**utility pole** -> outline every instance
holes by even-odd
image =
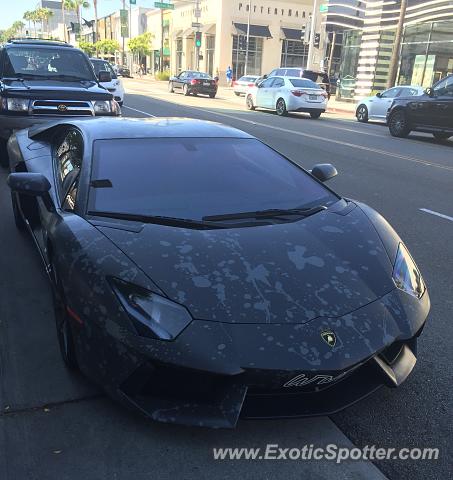
[[[252,4],[251,0],[249,0],[248,16],[247,25],[246,47],[245,65],[244,70],[244,75],[247,75],[247,71],[249,54],[249,46],[250,32],[251,12]]]
[[[388,80],[387,84],[387,88],[390,88],[394,86],[396,82],[396,77],[399,63],[399,59],[401,46],[402,35],[404,26],[405,15],[407,6],[407,0],[401,0],[400,14],[395,36],[394,44],[391,58],[389,68]]]
[[[309,48],[308,52],[307,65],[307,69],[309,70],[313,68],[313,61],[314,47],[315,33],[317,21],[317,8],[318,10],[317,0],[313,0],[313,9],[311,17],[310,28]]]
[[[125,40],[124,29],[122,32],[122,64],[125,65],[126,63],[125,44]],[[126,9],[126,7],[125,0],[122,0],[123,11],[127,10]],[[120,28],[122,28],[121,26]]]

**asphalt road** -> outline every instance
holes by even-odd
[[[406,242],[422,271],[430,291],[432,308],[429,320],[420,342],[417,366],[407,382],[396,390],[382,389],[371,397],[331,418],[290,421],[242,422],[236,431],[208,431],[148,423],[116,406],[84,379],[69,374],[60,361],[54,329],[50,292],[40,261],[29,238],[14,229],[4,171],[0,175],[0,211],[2,216],[0,269],[0,479],[82,479],[221,478],[230,479],[299,478],[318,479],[331,478],[368,479],[380,477],[378,471],[361,462],[334,466],[319,462],[213,462],[211,451],[213,446],[262,447],[268,442],[296,448],[308,442],[321,446],[333,441],[348,444],[342,433],[357,446],[374,445],[381,447],[438,447],[441,457],[436,461],[383,461],[375,464],[390,480],[450,478],[453,434],[451,372],[453,361],[451,311],[452,307],[453,221],[419,210],[425,209],[452,217],[453,141],[437,144],[427,135],[416,135],[404,140],[391,138],[382,125],[362,125],[341,116],[328,115],[316,121],[299,115],[281,119],[272,113],[244,111],[238,99],[183,98],[147,84],[145,89],[138,82],[129,81],[123,114],[136,117],[157,116],[186,116],[222,122],[249,132],[307,168],[316,163],[333,162],[341,174],[329,184],[342,195],[368,203],[385,215]]]

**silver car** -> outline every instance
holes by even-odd
[[[369,121],[381,121],[386,122],[386,118],[387,112],[393,102],[394,99],[398,97],[419,96],[424,93],[424,88],[420,86],[396,86],[372,96],[362,99],[358,102],[356,110],[356,117],[359,122],[365,123]]]
[[[233,83],[233,90],[236,96],[240,96],[246,94],[249,88],[254,86],[256,81],[260,78],[260,76],[254,75],[248,75],[242,77],[238,80]]]

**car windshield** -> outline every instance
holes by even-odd
[[[60,49],[29,46],[18,48],[18,47],[7,49],[5,61],[5,72],[6,76],[54,78],[68,77],[72,77],[76,79],[94,81],[94,75],[89,63],[82,52],[66,47]]]
[[[205,73],[199,72],[189,72],[188,76],[192,78],[192,77],[195,78],[207,79],[211,79],[211,76]]]
[[[116,79],[117,75],[112,67],[109,62],[100,60],[91,60],[92,63],[96,74],[98,76],[100,71],[106,71],[110,73],[112,78],[112,79]]]
[[[256,139],[214,138],[157,138],[153,139],[133,139],[101,140],[95,141],[88,207],[89,212],[111,212],[200,220],[208,216],[273,209],[310,208],[321,204],[327,206],[337,201],[337,197],[298,167]]]
[[[307,79],[291,79],[290,82],[294,87],[299,88],[303,88],[320,89],[319,85],[312,81]]]

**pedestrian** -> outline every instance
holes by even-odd
[[[219,82],[219,78],[220,80],[219,74],[219,70],[220,69],[216,68],[216,72],[214,78],[214,79],[217,85]]]
[[[230,65],[227,69],[226,72],[226,77],[228,86],[230,87],[232,86],[232,82],[233,72]]]
[[[143,75],[145,75],[146,74],[145,65],[143,64],[142,63],[140,67],[142,74]]]

